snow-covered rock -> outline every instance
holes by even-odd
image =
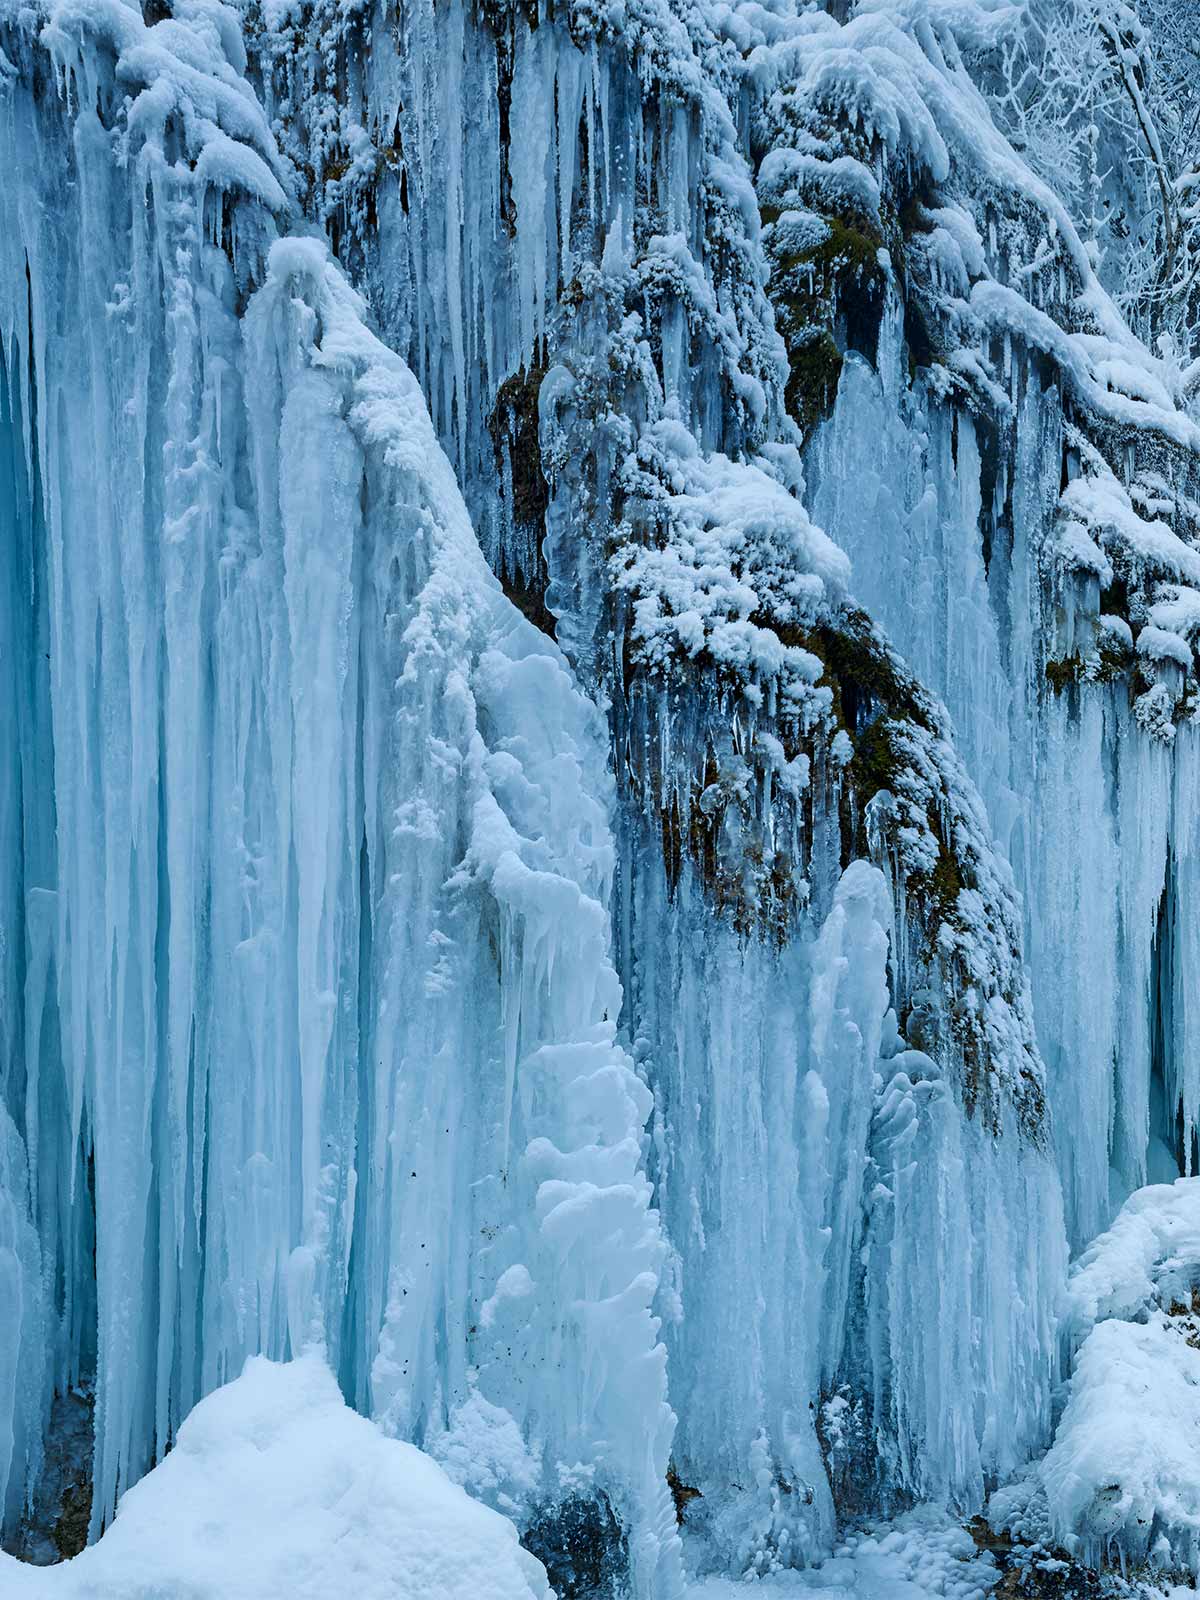
[[[1147,1186],[1130,1197],[1109,1230],[1090,1246],[1074,1269],[1069,1286],[1067,1329],[1077,1346],[1066,1409],[1040,1473],[1052,1526],[1062,1544],[1094,1564],[1147,1565],[1161,1574],[1200,1578],[1200,1267],[1200,1178],[1183,1178],[1172,1185]]]

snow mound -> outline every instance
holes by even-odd
[[[1068,1312],[1072,1334],[1078,1345],[1099,1321],[1112,1317],[1130,1320],[1148,1313],[1153,1306],[1187,1299],[1200,1277],[1200,1177],[1178,1179],[1174,1184],[1152,1185],[1136,1191],[1125,1204],[1110,1229],[1095,1240],[1082,1255],[1072,1275],[1068,1290]]]
[[[1145,1563],[1168,1576],[1200,1576],[1200,1243],[1200,1177],[1142,1189],[1131,1196],[1110,1229],[1087,1249],[1075,1270],[1068,1291],[1069,1330],[1078,1346],[1068,1402],[1052,1447],[1040,1468],[1052,1526],[1065,1548],[1096,1566],[1119,1558],[1123,1565]]]
[[[279,1600],[327,1600],[335,1594],[370,1600],[547,1600],[552,1595],[541,1564],[520,1546],[510,1521],[467,1496],[428,1455],[392,1438],[347,1407],[324,1359],[311,1354],[285,1364],[252,1357],[240,1377],[202,1400],[182,1425],[174,1451],[122,1498],[115,1520],[99,1542],[68,1563],[49,1569],[27,1567],[0,1553],[0,1589],[5,1595],[98,1600]]]
[[[1094,1566],[1120,1557],[1136,1565],[1145,1561],[1169,1574],[1200,1574],[1200,1318],[1157,1312],[1145,1324],[1108,1320],[1099,1324],[1084,1343],[1072,1378],[1070,1398],[1053,1446],[1042,1466],[1053,1525],[1065,1547]]]

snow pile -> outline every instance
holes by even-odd
[[[1200,1287],[1200,1179],[1189,1178],[1141,1189],[1129,1198],[1108,1230],[1085,1250],[1071,1273],[1067,1302],[1067,1325],[1076,1346],[1085,1339],[1097,1323],[1112,1317],[1132,1322],[1158,1305],[1189,1301],[1194,1288]]]
[[[308,1353],[284,1365],[253,1357],[240,1377],[212,1393],[192,1411],[167,1458],[122,1497],[116,1518],[99,1542],[68,1563],[49,1569],[27,1567],[0,1552],[0,1585],[6,1595],[34,1600],[69,1600],[100,1595],[118,1600],[187,1595],[189,1600],[327,1600],[338,1593],[376,1600],[553,1600],[542,1565],[520,1547],[512,1522],[470,1498],[424,1453],[385,1434],[348,1408],[322,1356]]]
[[[1062,1544],[1092,1564],[1148,1565],[1162,1574],[1200,1578],[1200,1399],[1200,1178],[1144,1188],[1130,1198],[1110,1229],[1085,1252],[1072,1275],[1068,1293],[1069,1329],[1078,1347],[1067,1404],[1051,1449],[1039,1468],[1052,1524]]]
[[[1195,1465],[1200,1447],[1200,1315],[1174,1315],[1155,1310],[1143,1324],[1109,1320],[1098,1324],[1076,1357],[1067,1407],[1041,1470],[1056,1531],[1065,1548],[1080,1553],[1089,1564],[1149,1565],[1167,1574],[1200,1576],[1200,1489]]]

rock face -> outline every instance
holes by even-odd
[[[844,1517],[935,1500],[966,1516],[1051,1442],[1064,1354],[1077,1373],[1044,1479],[1058,1541],[1086,1534],[1051,1482],[1092,1380],[1055,1321],[1069,1259],[1146,1180],[1191,1170],[1200,1104],[1200,945],[1189,910],[1200,830],[1193,645],[1200,628],[1198,429],[1182,364],[1132,334],[1100,279],[1100,255],[1012,125],[1004,74],[1030,49],[1029,16],[989,0],[832,5],[425,0],[174,5],[0,3],[0,527],[0,1073],[0,1274],[14,1314],[0,1340],[0,1504],[12,1539],[38,1504],[66,1503],[53,1406],[85,1384],[95,1395],[92,1537],[197,1405],[252,1357],[324,1348],[349,1401],[517,1521],[564,1593],[626,1586],[640,1600],[680,1594],[679,1493],[707,1564],[738,1575],[818,1560]],[[1101,1339],[1169,1339],[1184,1322],[1165,1305]],[[1111,1528],[1113,1549],[1145,1555],[1134,1511]],[[1176,1564],[1195,1554],[1154,1522]]]

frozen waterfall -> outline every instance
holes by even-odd
[[[406,1460],[441,1508],[464,1505],[440,1474],[512,1521],[564,1600],[682,1600],[686,1587],[819,1565],[866,1574],[888,1541],[846,1530],[905,1513],[902,1548],[982,1595],[1001,1570],[954,1525],[984,1510],[1018,1540],[1200,1576],[1185,1467],[1112,1419],[1113,1370],[1188,1341],[1200,1287],[1191,1220],[1200,1116],[1200,767],[1193,648],[1200,644],[1200,377],[1132,333],[1099,278],[1100,257],[1010,128],[993,79],[1012,62],[1025,8],[986,0],[629,0],[172,0],[0,0],[0,1357],[0,1512],[5,1548],[46,1560],[70,1476],[103,1567],[223,1416],[276,1437],[312,1405],[394,1474]],[[1100,1315],[1079,1306],[1140,1249],[1153,1284]],[[514,1594],[544,1578],[478,1507],[470,1525],[504,1552]],[[1098,1438],[1121,1456],[1122,1493],[1105,1505]]]

